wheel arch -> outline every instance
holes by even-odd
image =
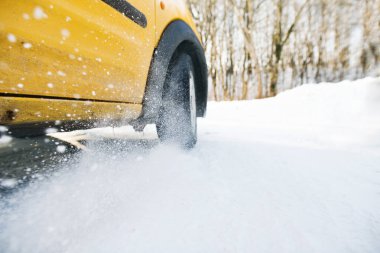
[[[173,56],[180,51],[189,54],[192,60],[195,71],[196,87],[197,116],[201,117],[205,115],[207,104],[208,81],[207,80],[207,66],[203,48],[197,37],[191,28],[184,22],[180,20],[176,20],[169,24],[164,31],[159,41],[158,45],[154,51],[148,76],[143,101],[143,105],[141,114],[138,119],[132,122],[135,127],[144,126],[150,123],[155,123],[161,105],[163,88],[165,81],[168,68]]]

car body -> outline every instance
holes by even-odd
[[[184,1],[178,0],[102,0],[66,0],[62,1],[48,0],[1,0],[0,5],[0,124],[7,128],[9,134],[33,135],[50,126],[67,130],[104,125],[129,123],[141,130],[147,123],[155,123],[161,104],[164,82],[171,59],[177,50],[182,50],[191,56],[195,71],[196,114],[201,117],[205,114],[207,99],[207,69],[202,46],[190,13]]]

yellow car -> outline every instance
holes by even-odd
[[[1,129],[11,135],[35,135],[47,128],[54,128],[68,130],[129,123],[137,130],[142,130],[146,124],[155,123],[161,140],[174,140],[187,147],[192,147],[196,143],[197,130],[196,117],[204,116],[207,102],[207,69],[203,49],[190,13],[184,1],[179,0],[18,0],[0,0],[0,121]]]

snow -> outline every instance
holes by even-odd
[[[58,75],[63,77],[66,76],[66,73],[60,70],[58,71],[57,72]]]
[[[62,145],[58,145],[56,149],[57,149],[57,152],[62,153],[64,153],[66,150],[66,146]]]
[[[12,43],[15,43],[17,40],[16,36],[13,34],[9,33],[7,36],[8,41]]]
[[[24,42],[26,43],[23,43],[23,47],[26,49],[30,49],[32,46],[32,44],[28,42]]]
[[[70,32],[68,29],[61,29],[61,33],[62,37],[66,39],[67,38],[69,37],[71,33]]]
[[[210,102],[207,117],[199,120],[199,141],[197,147],[189,152],[167,144],[157,144],[151,125],[142,133],[132,133],[131,128],[105,129],[75,132],[74,137],[86,136],[90,139],[95,139],[81,156],[79,163],[48,180],[36,183],[11,197],[9,207],[4,204],[0,212],[0,252],[7,252],[240,252],[380,252],[380,79],[367,78],[358,81],[329,84],[310,84],[282,93],[274,98],[241,102]],[[111,139],[100,145],[99,137]],[[71,133],[63,133],[61,138],[68,138]],[[136,141],[137,136],[145,141]]]
[[[38,20],[44,19],[48,18],[47,14],[44,11],[42,7],[38,6],[37,5],[34,9],[33,14],[34,18]]]
[[[0,180],[0,186],[8,188],[12,188],[16,186],[17,184],[17,180],[13,179],[7,179],[5,180]]]
[[[45,133],[47,134],[51,134],[56,132],[59,130],[56,128],[46,128]]]

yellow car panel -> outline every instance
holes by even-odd
[[[30,125],[37,126],[41,125],[54,126],[55,121],[69,122],[106,120],[128,122],[139,128],[148,123],[153,123],[158,114],[167,69],[171,58],[182,37],[189,39],[189,29],[195,32],[191,36],[200,65],[198,72],[201,87],[202,103],[200,116],[204,112],[207,98],[207,74],[202,48],[197,41],[198,35],[190,13],[184,0],[12,0],[0,0],[0,125],[21,127]],[[183,20],[186,28],[179,26],[177,20]],[[177,41],[171,41],[175,36]]]
[[[196,32],[197,30],[192,18],[192,16],[185,1],[183,0],[155,0],[156,8],[156,45],[159,42],[161,35],[170,23],[176,20],[181,20],[185,22],[185,23],[189,25],[196,35],[199,41],[201,41],[199,34]]]
[[[0,5],[0,93],[17,94],[22,94],[63,98],[86,99],[105,101],[116,101],[134,103],[141,103],[143,97],[151,59],[155,45],[155,7],[153,1],[128,0],[135,7],[145,14],[148,22],[144,29],[101,0],[67,0],[63,1],[47,0],[1,0]]]
[[[43,99],[35,98],[13,97],[0,97],[0,102],[1,106],[0,111],[0,122],[3,124],[30,124],[42,122],[48,122],[81,121],[96,121],[100,119],[112,121],[125,121],[125,119],[136,118],[141,110],[141,105],[137,104],[122,103],[104,102],[80,101],[74,101],[62,99]]]

